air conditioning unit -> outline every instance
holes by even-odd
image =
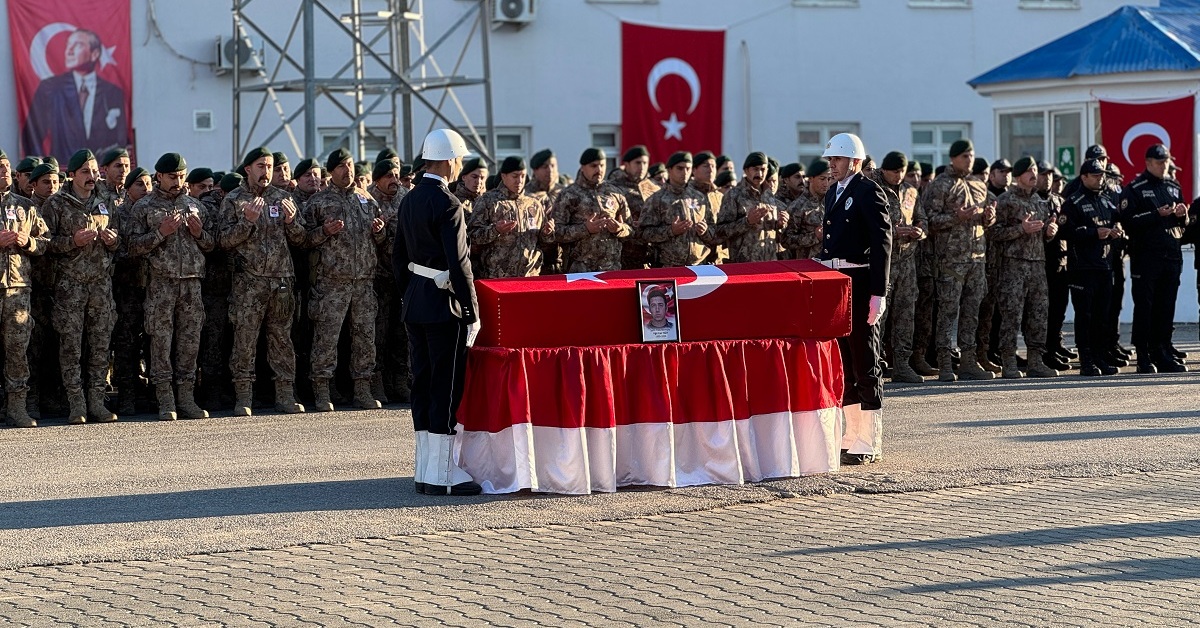
[[[239,63],[242,72],[256,72],[262,69],[263,45],[261,41],[256,43],[247,37],[235,38],[217,37],[215,44],[215,54],[217,62],[217,73],[224,73],[233,71],[235,64],[235,59]]]
[[[511,24],[522,26],[533,22],[535,18],[535,0],[493,0],[493,24]]]

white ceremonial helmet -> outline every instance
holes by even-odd
[[[446,129],[435,129],[428,134],[424,140],[422,147],[421,156],[427,161],[447,161],[468,155],[469,151],[465,141],[461,135],[454,130]]]
[[[826,145],[825,150],[821,157],[827,158],[832,157],[844,157],[858,159],[865,159],[866,155],[865,147],[859,137],[853,134],[847,133],[839,133],[831,138]]]

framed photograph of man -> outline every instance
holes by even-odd
[[[640,281],[636,283],[639,295],[639,314],[643,342],[652,343],[680,341],[678,313],[676,295],[676,284],[674,280],[658,280],[654,281]]]

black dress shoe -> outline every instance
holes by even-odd
[[[1113,344],[1113,350],[1119,353],[1127,359],[1131,358],[1134,352],[1124,347],[1118,343]]]
[[[1094,364],[1081,365],[1080,370],[1080,375],[1092,377],[1096,376],[1100,376],[1104,373]]]
[[[880,461],[882,457],[869,454],[852,454],[844,451],[841,455],[841,464],[847,466],[855,466],[868,464]]]
[[[1064,346],[1061,346],[1056,349],[1060,352],[1069,360],[1078,359],[1078,352]]]
[[[430,484],[424,484],[424,489],[423,494],[430,495],[472,496],[481,494],[482,490],[481,486],[474,482],[465,482],[450,486],[445,486]]]
[[[1099,359],[1095,359],[1095,367],[1100,371],[1102,375],[1114,375],[1119,373],[1119,369],[1117,367],[1107,363],[1107,361]]]
[[[1106,362],[1116,367],[1125,367],[1129,365],[1129,361],[1121,354],[1114,349],[1109,351],[1104,357],[1105,361]]]
[[[427,484],[422,482],[414,482],[415,489],[416,493],[421,494],[425,494],[426,490]]]
[[[1180,361],[1186,361],[1188,354],[1185,352],[1179,350],[1171,345],[1167,345],[1167,352]]]
[[[1059,357],[1050,353],[1043,354],[1043,363],[1047,366],[1055,370],[1062,371],[1070,370],[1070,365]]]
[[[1156,366],[1148,360],[1144,360],[1138,359],[1136,371],[1139,374],[1154,374],[1158,372]]]

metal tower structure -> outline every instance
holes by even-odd
[[[491,91],[489,44],[489,0],[436,3],[437,8],[463,11],[445,31],[430,39],[425,31],[425,0],[299,0],[289,28],[279,0],[233,0],[233,37],[224,52],[233,66],[233,164],[252,147],[272,143],[284,135],[294,154],[317,158],[324,152],[319,129],[343,129],[333,144],[349,141],[357,160],[374,159],[364,152],[368,140],[395,147],[406,163],[412,160],[426,131],[414,136],[414,113],[427,111],[433,125],[461,129],[470,148],[490,163],[494,163],[490,147],[495,146]],[[482,89],[483,126],[476,126],[455,91],[463,88]],[[481,76],[464,76],[460,70],[473,47],[480,56]],[[434,54],[453,51],[461,43],[453,65],[445,72]],[[388,120],[387,138],[378,133],[381,120]],[[338,68],[331,72],[330,55],[336,55]],[[454,117],[443,111],[450,100]],[[302,138],[298,138],[293,126],[302,127]]]

